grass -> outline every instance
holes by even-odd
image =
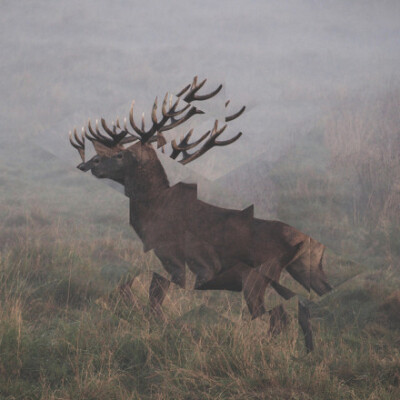
[[[161,266],[152,252],[144,254],[140,243],[128,223],[128,206],[125,198],[88,177],[74,174],[50,156],[40,165],[43,154],[23,144],[10,158],[10,149],[4,149],[0,166],[0,399],[178,399],[344,399],[400,399],[400,275],[398,267],[398,229],[383,217],[397,217],[389,201],[382,201],[379,229],[373,231],[361,217],[366,212],[377,212],[377,202],[364,209],[362,197],[354,198],[354,181],[350,182],[337,165],[328,164],[335,145],[325,140],[326,127],[311,133],[302,144],[294,146],[289,154],[272,167],[271,177],[275,181],[279,218],[293,224],[332,245],[326,256],[326,269],[330,280],[337,288],[331,293],[313,304],[311,309],[316,350],[307,356],[296,318],[296,302],[287,302],[290,318],[288,329],[279,336],[268,336],[269,322],[265,319],[251,321],[241,294],[222,292],[194,292],[172,287],[164,303],[165,323],[158,322],[148,310],[147,293],[152,271],[162,273]],[[130,277],[136,276],[132,289],[136,302],[132,306],[116,288]],[[281,300],[267,294],[268,305]],[[293,285],[288,277],[284,277],[284,284]],[[21,158],[30,168],[21,167]]]

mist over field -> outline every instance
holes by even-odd
[[[359,399],[398,399],[400,395],[400,319],[400,93],[400,2],[396,0],[180,1],[25,1],[0,1],[0,399],[186,399],[189,392],[194,398]],[[225,116],[224,101],[231,99],[228,115],[246,104],[246,113],[231,123],[220,139],[228,139],[241,130],[244,135],[232,145],[214,149],[185,168],[160,152],[171,185],[183,180],[198,183],[200,199],[225,207],[243,209],[254,203],[256,217],[284,221],[327,246],[324,268],[335,291],[317,302],[315,294],[310,296],[317,351],[303,359],[304,348],[292,317],[287,335],[267,338],[264,320],[252,322],[238,293],[171,291],[163,304],[167,325],[160,326],[147,311],[149,276],[154,271],[166,275],[153,252],[144,253],[139,239],[129,225],[129,200],[108,184],[74,168],[81,162],[77,151],[70,146],[67,133],[103,116],[108,123],[127,116],[134,98],[136,121],[145,110],[147,123],[155,96],[160,103],[166,92],[175,94],[196,77],[209,79],[201,93],[225,85],[218,97],[201,106],[206,116],[170,133],[169,140],[194,127],[197,138]],[[132,290],[135,301],[114,290],[130,276],[138,276]],[[283,300],[266,294],[269,307]],[[294,290],[298,289],[285,274],[282,282]]]
[[[234,106],[248,105],[248,111],[230,130],[242,130],[246,136],[231,148],[221,151],[224,163],[235,156],[237,165],[265,152],[265,158],[275,157],[290,132],[296,135],[318,119],[325,108],[333,105],[344,96],[364,96],[397,83],[400,57],[400,4],[396,1],[298,1],[221,1],[217,2],[171,1],[58,2],[42,1],[1,2],[0,8],[2,60],[1,67],[1,137],[17,136],[38,138],[38,143],[58,137],[53,146],[63,146],[67,132],[75,126],[80,127],[90,118],[127,116],[132,99],[137,99],[138,114],[149,109],[155,96],[163,96],[166,91],[175,92],[190,82],[193,76],[206,77],[213,83],[224,82],[226,90],[221,99],[230,98]],[[63,150],[54,147],[53,151],[63,154]],[[71,150],[68,156],[75,163]]]
[[[207,110],[208,120],[194,131],[197,136],[209,129],[215,118],[223,116],[223,101],[231,99],[232,112],[245,103],[248,111],[239,119],[231,124],[224,137],[229,137],[241,130],[244,134],[240,140],[227,148],[215,149],[183,170],[197,173],[197,181],[201,178],[223,181],[226,173],[238,174],[254,188],[261,185],[263,191],[274,191],[267,183],[269,163],[278,159],[288,146],[298,143],[339,105],[344,109],[365,102],[399,85],[400,45],[400,4],[396,1],[288,1],[182,2],[178,1],[52,2],[47,1],[1,3],[0,21],[2,54],[1,73],[1,140],[5,142],[23,140],[44,148],[64,160],[72,167],[80,161],[77,152],[68,144],[67,133],[75,127],[80,129],[88,120],[102,117],[111,122],[118,116],[126,117],[132,100],[136,99],[136,117],[144,110],[148,116],[155,95],[160,98],[168,91],[174,93],[190,82],[194,75],[209,79],[207,87],[211,90],[221,81],[226,88]],[[269,199],[262,200],[263,195],[253,196],[239,182],[235,199],[225,206],[244,207],[254,203],[259,216],[277,216]],[[39,158],[34,168],[46,170],[46,162]],[[172,173],[171,182],[179,181],[181,175]],[[11,150],[15,158],[19,155],[16,143]],[[311,154],[318,164],[319,154]]]

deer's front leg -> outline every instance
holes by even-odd
[[[185,288],[186,280],[186,269],[183,251],[177,246],[166,246],[154,249],[154,252],[161,262],[163,267],[170,275],[170,281],[176,284],[182,288]]]
[[[162,314],[161,306],[164,300],[171,282],[157,273],[153,273],[152,280],[149,289],[149,299],[151,311],[159,317],[163,317],[163,312]]]
[[[149,290],[149,299],[151,311],[162,318],[163,316],[161,307],[169,288],[171,282],[176,284],[182,288],[185,288],[186,275],[185,272],[185,264],[182,251],[176,246],[165,246],[154,249],[155,253],[160,260],[164,269],[170,274],[171,279],[169,280],[154,272],[153,275]]]
[[[266,312],[264,305],[264,296],[266,288],[270,281],[254,269],[249,269],[246,273],[242,275],[243,285],[243,292],[245,300],[251,315],[253,320],[254,319],[262,315]]]
[[[135,307],[137,306],[137,300],[135,296],[132,291],[132,286],[135,279],[135,277],[131,277],[126,283],[120,284],[118,288],[121,295],[123,299],[126,303]]]
[[[276,335],[280,333],[284,330],[288,323],[288,315],[285,310],[282,304],[280,304],[269,311],[270,317],[270,322],[269,333],[272,335]]]
[[[259,273],[257,270],[252,269],[243,275],[243,291],[246,302],[253,320],[254,319],[261,316],[266,313],[264,305],[264,295],[268,284],[271,284],[274,289],[283,297],[287,300],[296,295],[288,289],[282,286],[277,282],[273,281]],[[278,305],[268,312],[270,316],[270,324],[269,333],[273,335],[279,334],[286,326],[288,322],[288,315],[282,305]]]

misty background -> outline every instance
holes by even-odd
[[[276,185],[269,175],[271,165],[285,155],[288,148],[303,141],[334,109],[350,110],[361,101],[399,86],[400,44],[400,3],[396,1],[293,1],[202,1],[146,1],[70,1],[66,2],[34,1],[2,1],[0,5],[1,55],[0,140],[2,165],[7,166],[10,159],[20,167],[18,174],[24,174],[26,169],[40,173],[34,177],[42,182],[42,193],[46,191],[46,177],[39,172],[49,174],[49,153],[58,157],[51,165],[58,165],[56,174],[61,177],[81,161],[77,153],[68,143],[68,132],[75,126],[79,128],[90,119],[105,117],[108,122],[127,115],[132,100],[137,99],[137,112],[146,111],[148,115],[156,94],[160,98],[168,91],[175,93],[191,81],[195,75],[209,80],[203,91],[213,90],[219,82],[224,84],[224,89],[210,113],[210,127],[216,114],[223,115],[223,101],[231,99],[231,112],[246,104],[247,112],[230,126],[224,137],[228,138],[240,131],[244,132],[241,140],[226,148],[212,150],[188,168],[199,176],[199,180],[212,180],[213,191],[232,192],[232,196],[223,195],[216,203],[226,206],[243,207],[255,202],[257,216],[277,218],[277,200],[270,197]],[[80,182],[94,181],[93,177],[76,171],[72,172]],[[24,169],[26,154],[30,154],[36,160]],[[181,172],[170,175],[171,182],[179,181]],[[316,163],[325,163],[323,155],[315,154]],[[346,150],[346,132],[344,127],[342,149]],[[99,182],[93,183],[107,191],[113,190]],[[322,240],[323,236],[309,229],[316,239]],[[296,217],[288,221],[296,226]],[[48,181],[48,191],[52,186],[54,181]]]

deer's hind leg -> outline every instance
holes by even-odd
[[[311,352],[314,348],[313,344],[313,340],[311,322],[311,318],[309,309],[304,302],[299,299],[298,304],[298,321],[303,332],[305,340],[305,342],[307,353]]]
[[[251,315],[253,319],[260,317],[267,312],[264,305],[264,296],[267,287],[270,283],[279,294],[286,299],[292,297],[291,292],[289,296],[285,289],[275,282],[267,278],[255,270],[251,270],[244,279],[243,286],[243,291],[245,299]],[[287,325],[289,318],[282,304],[281,304],[268,311],[270,323],[269,333],[273,335],[279,334]],[[280,289],[278,291],[276,286]]]
[[[269,311],[270,317],[270,324],[269,333],[273,335],[279,334],[287,326],[289,318],[285,310],[284,305],[280,304]],[[296,295],[293,291],[279,284],[278,282],[271,280],[271,285],[278,294],[286,300],[290,300],[292,298]]]
[[[223,272],[218,274],[212,279],[196,288],[198,290],[220,290],[243,291],[244,297],[252,319],[255,319],[267,313],[264,304],[264,297],[266,289],[269,283],[283,298],[288,299],[293,297],[294,293],[268,278],[253,268],[243,263],[238,263],[233,267]],[[283,306],[279,306],[268,312],[270,315],[270,331],[277,332],[278,325],[283,326],[287,320],[287,316]]]
[[[197,285],[196,290],[216,290],[243,291],[245,300],[253,320],[266,312],[264,305],[264,296],[269,280],[264,278],[264,276],[254,269],[243,263],[237,263],[235,266],[215,275],[213,278],[201,284]]]
[[[310,311],[308,307],[305,302],[298,298],[298,321],[304,335],[307,353],[311,352],[314,348],[313,343],[313,339],[311,323],[311,318]],[[282,326],[286,325],[288,320],[287,315],[282,305],[279,305],[270,311],[270,333],[274,334],[278,333],[282,330]],[[276,282],[272,281],[271,284],[274,289],[286,300],[293,298],[296,294],[289,289],[283,286]]]

